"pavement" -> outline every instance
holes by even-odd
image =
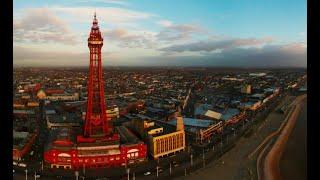
[[[293,129],[300,113],[301,107],[301,102],[306,98],[306,94],[301,96],[297,97],[292,106],[292,109],[288,116],[288,119],[275,142],[265,158],[263,170],[263,177],[268,180],[271,179],[282,179],[279,165],[280,159],[281,159],[283,154],[286,147],[286,144]]]
[[[280,160],[280,169],[281,175],[283,179],[298,180],[308,179],[307,178],[307,106],[306,99],[303,103],[302,108],[299,115],[294,128],[290,136],[283,154]]]

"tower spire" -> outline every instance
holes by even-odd
[[[97,18],[96,17],[96,11],[94,11],[94,17],[93,22],[93,26],[97,26],[98,22]]]

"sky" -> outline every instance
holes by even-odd
[[[89,66],[89,50],[87,46],[87,39],[92,25],[93,15],[96,12],[100,30],[104,39],[104,45],[102,49],[103,66],[181,66],[222,67],[307,67],[307,15],[306,0],[203,0],[199,1],[193,0],[163,0],[159,1],[147,0],[34,0],[28,1],[22,0],[13,0],[13,66]]]

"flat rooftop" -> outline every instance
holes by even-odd
[[[55,114],[49,115],[47,116],[49,121],[49,122],[54,123],[79,123],[83,121],[79,115],[75,113],[65,113],[63,114]]]
[[[118,132],[120,136],[120,140],[121,144],[133,144],[137,143],[142,142],[137,136],[130,131],[127,127],[123,126],[119,126],[115,127],[117,132]]]
[[[206,128],[215,123],[213,122],[215,121],[209,120],[198,119],[190,118],[183,118],[183,121],[185,126],[189,126],[201,128]],[[168,121],[168,124],[172,124],[172,125],[176,126],[176,119],[172,119],[174,120]]]

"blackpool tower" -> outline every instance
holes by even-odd
[[[94,14],[93,24],[92,25],[90,35],[88,39],[88,45],[90,52],[90,61],[88,82],[87,91],[87,108],[85,120],[84,132],[84,136],[94,138],[103,137],[107,136],[111,134],[111,128],[106,116],[106,110],[104,90],[104,85],[102,69],[101,50],[103,43],[103,39],[100,32],[97,19],[96,18],[96,14]]]

